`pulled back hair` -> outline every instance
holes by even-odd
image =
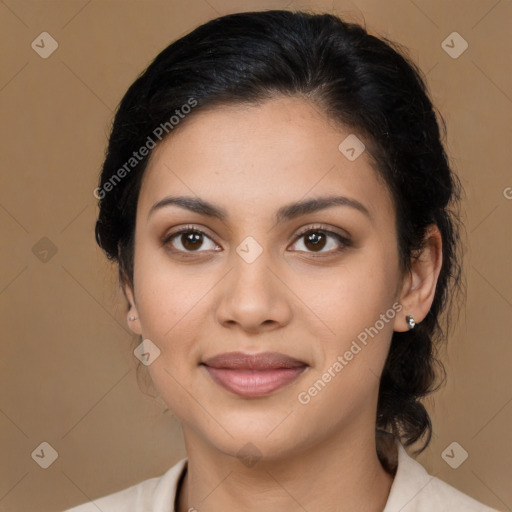
[[[408,446],[423,438],[422,450],[429,444],[432,433],[431,419],[421,399],[433,391],[444,378],[444,369],[436,355],[445,336],[451,300],[460,283],[461,268],[458,257],[458,218],[454,209],[460,198],[460,182],[451,170],[443,147],[438,121],[421,72],[396,43],[371,35],[360,25],[343,21],[334,15],[273,10],[232,14],[209,21],[165,48],[129,88],[119,105],[115,116],[99,184],[99,215],[95,229],[96,241],[110,259],[118,263],[120,281],[133,285],[134,241],[137,202],[143,174],[151,151],[131,168],[126,166],[134,151],[155,139],[155,128],[162,126],[185,105],[196,102],[190,116],[204,108],[233,104],[257,104],[280,95],[305,97],[319,106],[328,118],[349,129],[363,140],[378,175],[390,190],[396,211],[397,242],[401,268],[406,273],[422,247],[428,226],[437,225],[442,236],[443,260],[432,306],[426,318],[411,331],[393,333],[390,349],[380,381],[376,429],[391,432]],[[180,129],[186,118],[171,129]],[[444,119],[438,115],[444,129]]]

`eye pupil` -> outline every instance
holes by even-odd
[[[188,250],[195,250],[199,248],[202,244],[202,234],[193,232],[189,232],[182,235],[182,243],[184,247]]]
[[[315,249],[319,249],[321,250],[325,245],[325,241],[326,237],[323,233],[315,232],[311,232],[310,234],[306,236],[307,240],[306,244],[305,244],[308,249],[311,249],[308,246],[309,243],[312,244],[312,248]]]

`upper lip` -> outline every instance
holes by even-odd
[[[264,370],[284,368],[294,368],[308,366],[304,362],[283,354],[275,352],[267,352],[255,354],[248,354],[240,352],[230,352],[217,355],[203,361],[203,364],[213,368],[236,369],[259,370]]]

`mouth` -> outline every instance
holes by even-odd
[[[201,363],[214,381],[223,388],[239,396],[247,398],[261,397],[273,392],[296,380],[309,366],[304,362],[279,353],[271,352],[256,354],[246,354],[239,352],[229,352],[210,358]]]

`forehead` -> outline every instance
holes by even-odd
[[[139,199],[139,213],[148,213],[152,206],[166,195],[191,195],[209,199],[222,206],[226,212],[237,216],[261,214],[267,209],[276,210],[284,204],[310,196],[341,194],[359,200],[372,213],[392,211],[390,194],[375,170],[370,155],[364,150],[356,160],[350,160],[340,148],[345,149],[344,141],[357,142],[350,130],[333,125],[317,106],[301,98],[277,98],[258,105],[223,106],[196,112],[153,151],[145,172]]]

